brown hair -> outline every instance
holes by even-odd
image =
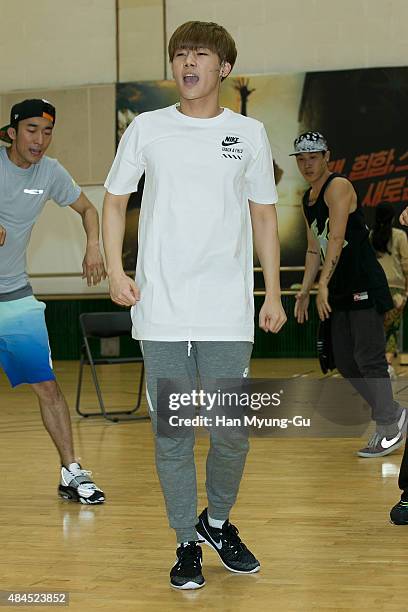
[[[172,62],[177,49],[190,49],[207,48],[213,52],[218,54],[221,62],[228,62],[233,68],[237,56],[237,52],[234,40],[224,27],[212,22],[190,21],[178,27],[172,35],[169,42],[168,49],[170,62]]]

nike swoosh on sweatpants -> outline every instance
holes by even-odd
[[[398,427],[401,431],[402,430],[406,416],[406,409],[404,408],[402,412],[401,416],[398,422]]]

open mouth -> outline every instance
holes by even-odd
[[[41,156],[42,152],[40,149],[34,149],[30,148],[29,150],[30,154],[34,157],[38,157]]]
[[[187,74],[183,76],[183,81],[186,85],[193,86],[197,84],[199,80],[199,78],[197,75],[190,73],[192,74]]]

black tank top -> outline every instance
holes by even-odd
[[[369,239],[369,231],[366,225],[360,201],[357,195],[357,209],[349,215],[345,235],[343,247],[338,264],[329,282],[329,301],[332,308],[338,310],[351,310],[369,308],[375,306],[379,312],[384,312],[392,308],[393,304],[384,271],[377,259]],[[325,258],[330,229],[329,224],[329,210],[324,198],[326,190],[332,180],[343,175],[332,173],[322,187],[314,204],[309,206],[310,188],[306,191],[303,197],[303,208],[307,222],[320,246],[321,259]]]

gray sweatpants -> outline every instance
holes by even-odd
[[[197,496],[196,473],[194,459],[194,432],[192,428],[185,437],[175,438],[157,435],[157,382],[159,378],[189,380],[193,388],[197,388],[197,375],[201,380],[221,378],[240,378],[247,376],[252,348],[252,342],[219,341],[175,342],[142,341],[141,348],[143,353],[146,373],[147,396],[155,439],[156,467],[163,492],[170,526],[175,529],[178,542],[197,540],[195,527],[197,520]],[[237,496],[249,446],[247,436],[225,435],[225,432],[218,433],[211,427],[210,436],[210,445],[206,465],[206,486],[208,501],[208,510],[211,517],[218,520],[226,520]]]

